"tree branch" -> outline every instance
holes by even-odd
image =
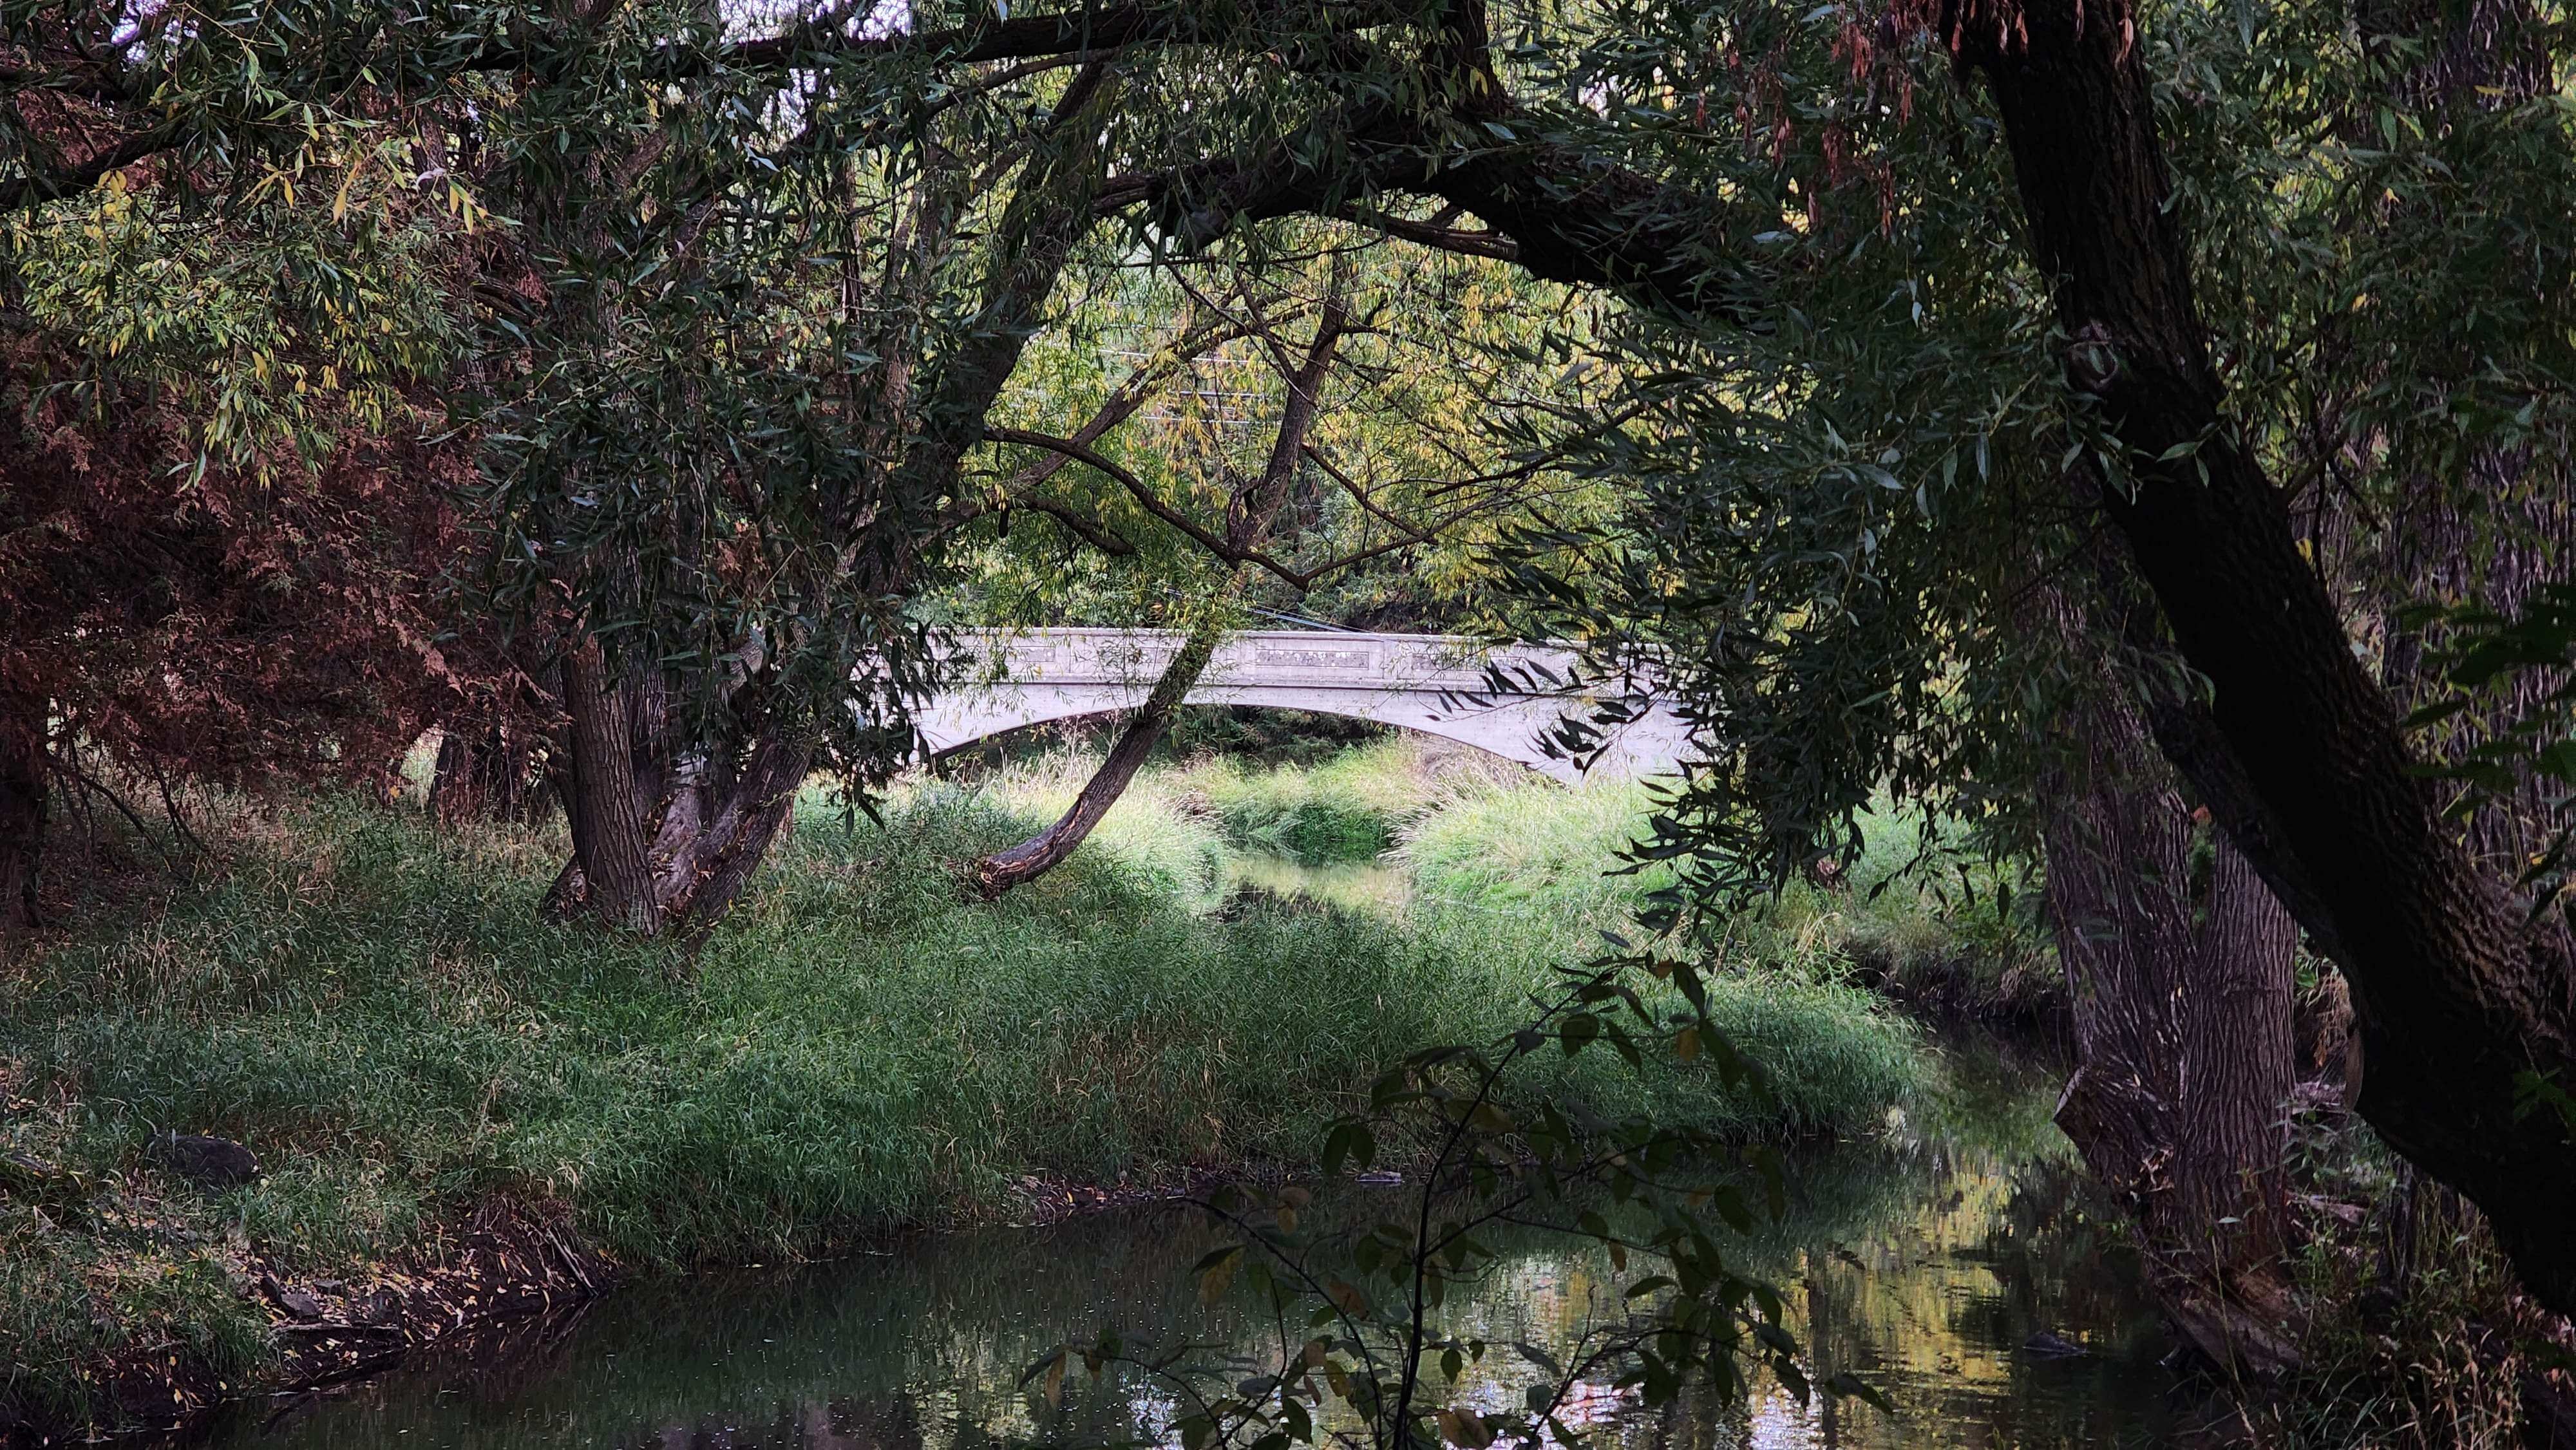
[[[1161,349],[1134,370],[1071,438],[1086,447],[1095,443],[1134,414],[1155,395],[1156,388],[1187,363],[1244,334],[1243,328],[1229,319],[1195,328]],[[936,530],[946,532],[998,510],[1033,502],[1027,495],[1075,459],[1058,451],[1015,473],[986,498],[953,500],[944,510]],[[987,441],[1000,441],[988,430]]]
[[[1061,453],[1098,471],[1119,484],[1152,516],[1186,535],[1212,555],[1229,563],[1252,563],[1302,591],[1312,580],[1273,556],[1256,549],[1237,549],[1162,500],[1160,496],[1126,467],[1088,447],[1070,440],[1018,428],[992,427],[986,430],[987,439]]]
[[[106,149],[86,162],[60,170],[30,170],[29,175],[0,183],[0,213],[30,207],[85,190],[110,173],[177,146],[184,132],[175,122],[164,122]]]
[[[1309,444],[1304,447],[1306,457],[1343,488],[1365,512],[1396,529],[1412,542],[1431,543],[1431,536],[1423,532],[1415,525],[1392,514],[1376,504],[1363,487],[1327,459],[1319,450]]]
[[[1042,497],[1024,497],[1005,505],[1005,514],[1012,508],[1025,508],[1055,520],[1094,548],[1115,557],[1133,557],[1138,551],[1135,545],[1114,530],[1085,516],[1069,505]]]
[[[1346,219],[1392,236],[1434,249],[1516,263],[1521,261],[1520,246],[1512,239],[1499,233],[1466,231],[1400,218],[1362,204],[1344,207],[1340,214]]]

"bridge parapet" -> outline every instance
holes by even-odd
[[[1222,642],[1186,702],[1285,708],[1348,716],[1460,740],[1571,781],[1582,774],[1541,743],[1612,698],[1645,707],[1640,717],[1616,728],[1593,774],[1633,775],[1671,769],[1687,742],[1687,730],[1670,711],[1627,690],[1568,689],[1579,656],[1569,647],[1527,646],[1493,649],[1467,636],[1251,630]],[[919,720],[932,751],[943,752],[999,732],[1045,721],[1129,709],[1143,702],[1184,640],[1178,631],[1048,628],[965,638],[951,676],[957,680]],[[1498,685],[1488,671],[1499,664],[1504,679]]]
[[[1313,685],[1326,688],[1399,688],[1472,693],[1487,690],[1487,666],[1499,661],[1516,675],[1560,682],[1569,677],[1578,657],[1571,649],[1524,646],[1493,650],[1465,636],[1309,631],[1252,631],[1233,634],[1218,646],[1202,676],[1202,684]],[[964,688],[997,684],[1142,683],[1150,688],[1182,645],[1182,632],[1085,628],[1046,628],[966,638],[970,674]],[[1556,693],[1552,690],[1516,690],[1509,693]]]

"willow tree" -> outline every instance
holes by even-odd
[[[2389,604],[2420,592],[2511,609],[2546,565],[2565,519],[2570,250],[2555,217],[2574,194],[2565,111],[2533,87],[2430,85],[2429,74],[2564,74],[2565,27],[2511,6],[2381,16],[2358,32],[2331,6],[2224,15],[2185,5],[2096,14],[2037,6],[1680,15],[1625,7],[1594,62],[1558,72],[1576,98],[1542,132],[1627,166],[1638,236],[1692,216],[1676,194],[1694,188],[1725,307],[1683,295],[1646,267],[1603,269],[1664,314],[1626,345],[1652,366],[1637,422],[1595,452],[1595,467],[1651,479],[1624,559],[1640,641],[1693,682],[1715,758],[1669,819],[1713,898],[1756,892],[1820,846],[1841,847],[1877,784],[2039,837],[2050,805],[2096,789],[2163,797],[2163,828],[2110,844],[2122,870],[2173,890],[2181,812],[2205,808],[2244,861],[2354,983],[2367,1065],[2359,1108],[2395,1146],[2484,1207],[2535,1292],[2565,1308],[2576,1280],[2557,1216],[2576,1166],[2548,1093],[2569,1071],[2567,939],[2543,864],[2563,832],[2552,790],[2506,789],[2510,824],[2426,781],[2446,761],[2529,783],[2549,760],[2478,753],[2487,729],[2409,743],[2398,706],[2423,692],[2421,617]],[[2230,1061],[2236,979],[2194,973],[2188,939],[2165,950],[2186,1037],[2165,1051],[2140,1163],[2184,1146],[2211,1104],[2259,1122],[2282,1079],[2189,1070]],[[2116,717],[2120,779],[2070,772],[2065,737]],[[1781,223],[1730,235],[1722,227],[1759,197],[1781,202]],[[2252,1325],[2277,1307],[2221,1278],[2214,1291]],[[2278,1004],[2287,955],[2269,928],[2264,993]],[[2224,1196],[2193,1211],[2203,1232],[2236,1218]]]
[[[490,313],[491,403],[484,415],[499,595],[558,661],[563,798],[575,846],[549,904],[643,934],[700,930],[723,914],[783,823],[794,791],[819,767],[863,789],[909,756],[908,702],[923,692],[930,645],[905,607],[925,578],[960,469],[1083,229],[1117,74],[1105,64],[1080,68],[1035,107],[936,102],[919,76],[733,66],[721,20],[681,11],[626,10],[600,30],[590,64],[488,111],[485,194],[520,219],[524,304]]]

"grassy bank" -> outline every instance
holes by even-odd
[[[949,866],[1023,835],[1066,781],[1033,773],[980,790],[927,786],[897,800],[884,828],[810,810],[746,906],[682,977],[665,951],[538,922],[531,909],[561,849],[546,833],[485,829],[442,837],[411,814],[345,800],[206,820],[222,864],[121,907],[87,934],[0,970],[0,1144],[44,1180],[0,1198],[0,1351],[10,1399],[63,1413],[90,1395],[80,1376],[119,1354],[182,1357],[226,1384],[256,1374],[269,1353],[267,1316],[245,1294],[260,1272],[320,1279],[406,1258],[474,1206],[497,1198],[552,1206],[579,1238],[636,1268],[775,1261],[883,1225],[1008,1215],[1025,1176],[1095,1180],[1305,1160],[1321,1125],[1382,1067],[1418,1047],[1503,1033],[1565,949],[1551,912],[1430,912],[1413,921],[1260,905],[1217,911],[1227,827],[1185,772],[1157,774],[1070,865],[990,908],[965,902]],[[1909,1033],[1858,992],[1818,975],[1727,983],[1718,1016],[1771,1074],[1767,1092],[1727,1095],[1708,1073],[1677,1068],[1640,1083],[1600,1052],[1556,1068],[1537,1088],[1616,1110],[1642,1105],[1756,1136],[1873,1124],[1923,1070]],[[154,1168],[145,1144],[162,1129],[223,1135],[253,1147],[268,1172],[250,1187],[203,1192]]]
[[[1851,982],[1935,1016],[1974,1018],[2001,1026],[2040,1027],[2061,1021],[2067,1008],[2063,983],[2032,905],[2038,894],[2024,881],[2018,897],[1994,893],[1995,873],[1959,848],[1930,863],[1920,862],[1919,822],[1898,809],[1883,808],[1864,817],[1867,850],[1843,865],[1836,885],[1793,880],[1773,899],[1725,924],[1726,959],[1746,970]],[[1564,943],[1624,924],[1676,879],[1666,866],[1605,874],[1603,866],[1642,834],[1655,802],[1649,785],[1605,782],[1571,790],[1524,778],[1455,793],[1441,807],[1403,818],[1395,851],[1431,910],[1510,914],[1556,932]]]
[[[1428,746],[1418,737],[1396,737],[1355,748],[1311,766],[1254,767],[1224,756],[1196,760],[1178,774],[1179,783],[1204,805],[1231,842],[1277,852],[1309,864],[1372,858],[1388,851],[1407,828],[1436,812],[1488,795],[1521,774],[1519,767],[1465,748]]]

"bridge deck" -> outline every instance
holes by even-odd
[[[1637,774],[1670,769],[1687,741],[1683,722],[1636,691],[1568,688],[1579,657],[1569,648],[1523,646],[1493,650],[1471,637],[1308,631],[1252,631],[1222,642],[1187,702],[1290,708],[1359,718],[1460,740],[1569,780],[1581,774],[1544,745],[1571,718],[1588,717],[1613,699],[1646,708],[1643,717],[1618,728],[1594,773]],[[933,751],[944,751],[1023,725],[1133,708],[1149,693],[1184,638],[1176,631],[1052,628],[967,640],[956,686],[936,699],[920,723]]]

